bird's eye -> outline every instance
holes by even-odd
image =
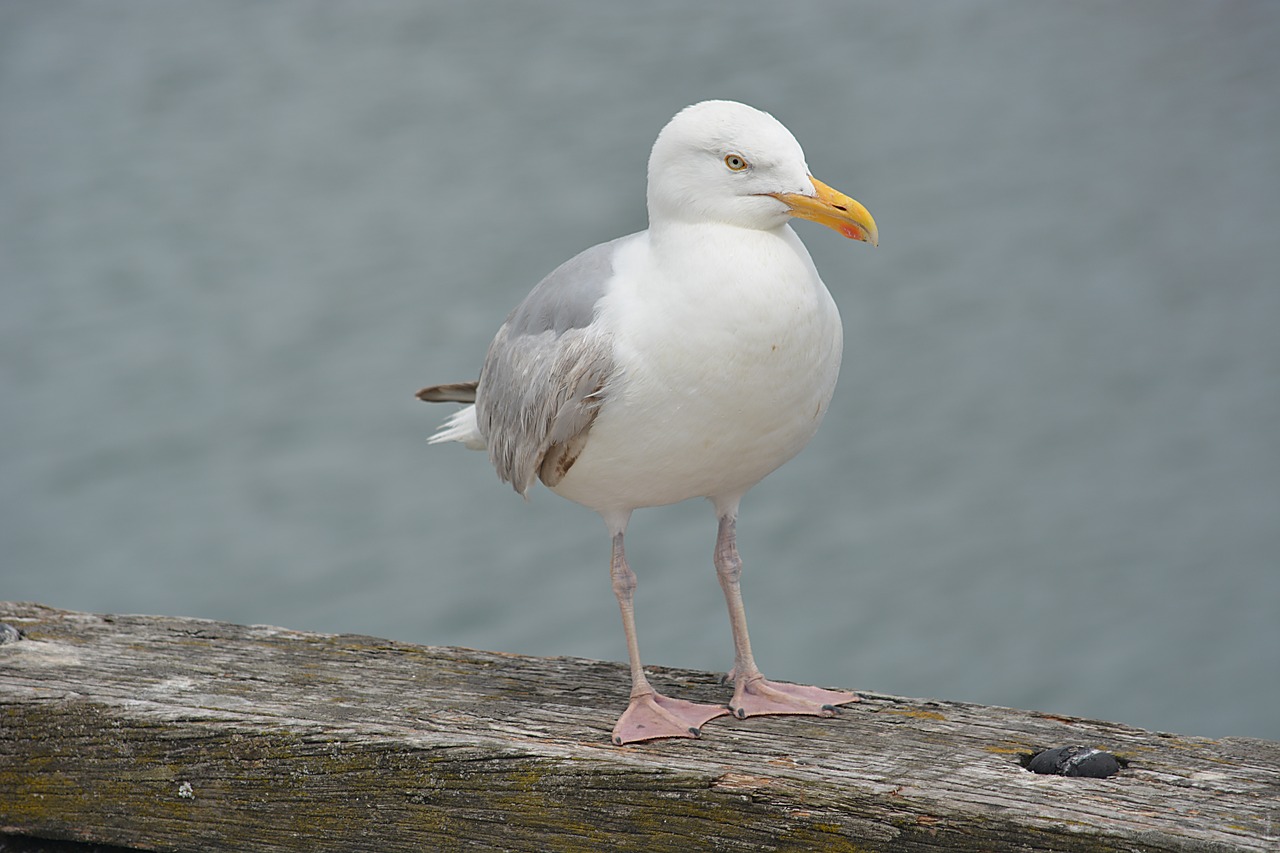
[[[737,154],[729,154],[724,157],[724,162],[729,169],[733,171],[741,171],[746,169],[749,164],[743,157]]]

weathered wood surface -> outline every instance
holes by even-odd
[[[787,717],[714,720],[699,739],[612,747],[607,736],[629,686],[624,666],[576,659],[544,659],[178,618],[96,615],[0,602],[0,621],[22,630],[22,638],[0,645],[0,833],[174,851],[672,850],[1053,851],[1276,851],[1280,846],[1280,744],[1247,739],[1204,739],[1152,733],[1116,724],[1015,710],[869,694],[834,719]],[[1127,768],[1107,780],[1039,776],[1022,769],[1020,755],[1063,743],[1100,747],[1130,760]],[[709,673],[654,669],[655,685],[692,700],[724,702],[730,691]]]

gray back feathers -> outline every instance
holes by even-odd
[[[587,249],[562,264],[545,277],[507,318],[506,325],[513,335],[537,334],[550,330],[558,336],[571,329],[585,328],[593,321],[596,304],[605,291],[607,283],[612,273],[612,256],[618,242],[629,238],[620,238]]]

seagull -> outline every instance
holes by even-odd
[[[648,160],[648,229],[588,248],[544,277],[502,324],[487,352],[478,380],[432,386],[417,392],[423,401],[466,403],[429,439],[486,451],[499,476],[524,497],[538,479],[551,491],[600,514],[611,536],[610,574],[624,629],[631,673],[630,702],[611,732],[615,745],[668,737],[697,737],[704,723],[729,712],[739,719],[768,714],[834,715],[838,705],[859,701],[854,693],[766,680],[753,658],[740,586],[742,563],[735,541],[740,500],[749,489],[800,451],[815,434],[832,398],[842,354],[842,329],[837,307],[789,220],[794,217],[817,222],[855,240],[878,243],[877,224],[863,205],[812,177],[800,145],[789,131],[768,113],[731,101],[704,101],[683,109],[661,130]],[[728,606],[734,648],[733,695],[726,708],[667,697],[653,689],[642,668],[633,605],[636,577],[625,558],[624,535],[634,509],[709,498],[719,523],[713,563]]]

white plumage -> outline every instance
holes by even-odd
[[[800,146],[786,128],[767,114],[734,102],[710,101],[688,107],[660,133],[649,160],[649,230],[590,249],[558,268],[508,317],[491,346],[478,382],[423,389],[422,399],[475,402],[452,416],[432,439],[487,449],[499,474],[523,494],[537,478],[558,494],[601,513],[613,539],[611,571],[626,629],[633,676],[632,702],[614,729],[615,743],[697,733],[702,724],[725,710],[661,696],[649,684],[640,665],[631,604],[635,582],[622,548],[623,535],[633,509],[707,496],[720,519],[715,564],[730,610],[735,642],[735,695],[728,707],[739,717],[765,713],[831,713],[835,705],[857,700],[852,694],[766,681],[752,661],[738,586],[739,567],[734,534],[739,501],[746,491],[802,449],[816,432],[833,394],[841,356],[842,334],[837,308],[788,220],[793,215],[820,222],[858,240],[877,241],[875,223],[862,205],[811,178]]]

